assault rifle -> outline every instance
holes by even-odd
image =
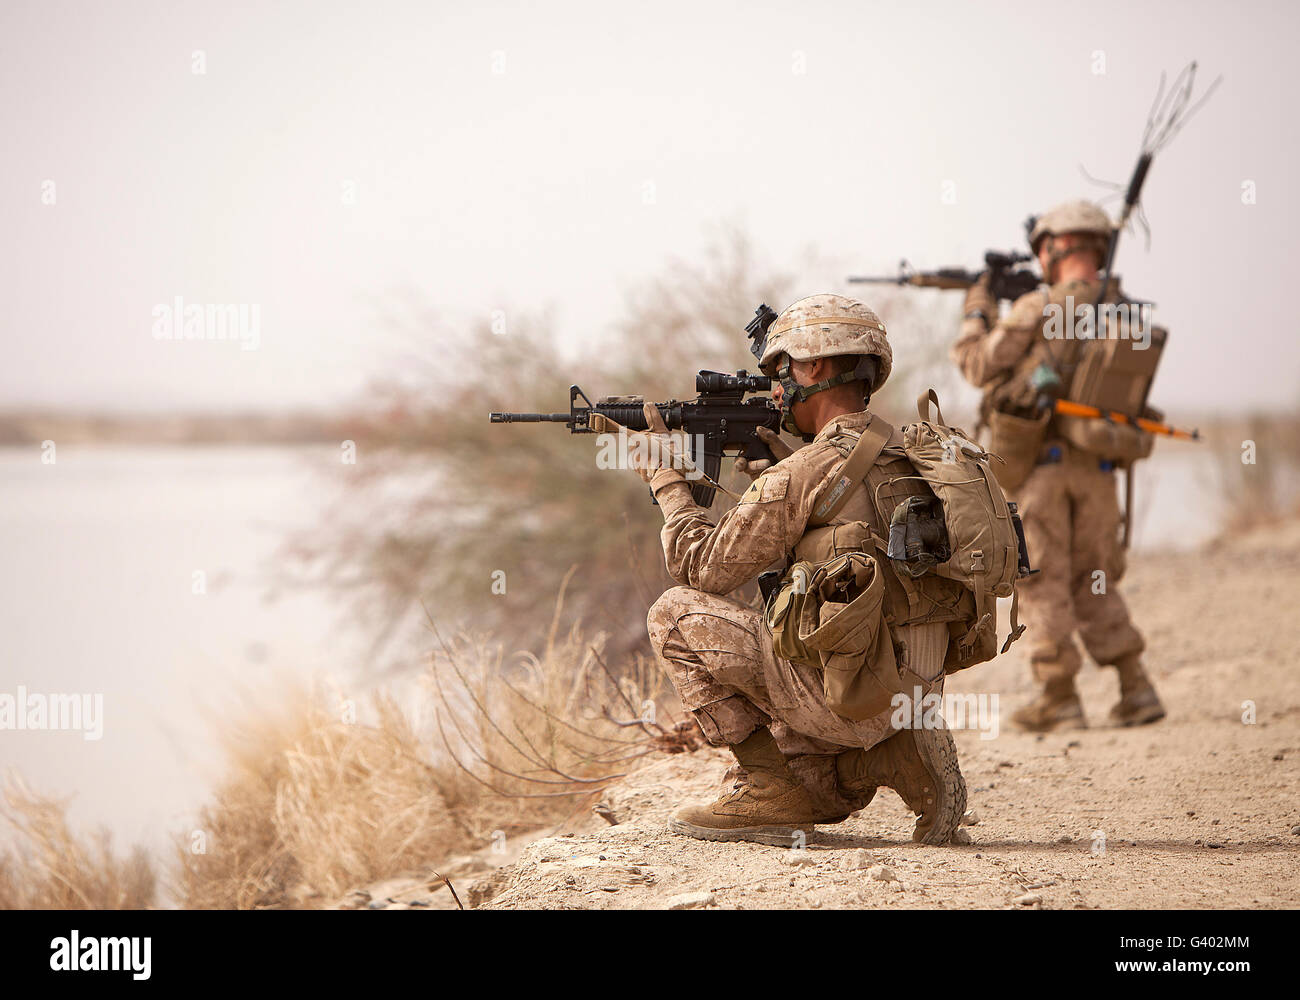
[[[1014,251],[1005,253],[991,250],[984,254],[985,269],[991,272],[990,289],[995,298],[1014,300],[1038,287],[1042,280],[1032,269],[1019,267],[1034,260],[1030,255]],[[971,271],[960,268],[943,268],[933,271],[918,272],[905,260],[900,260],[898,275],[892,276],[850,276],[847,280],[851,283],[874,283],[906,285],[944,289],[967,289],[977,282],[982,272]]]
[[[768,446],[756,433],[759,426],[780,432],[781,413],[768,396],[744,398],[748,393],[767,392],[771,387],[771,378],[742,371],[731,374],[701,369],[696,376],[697,399],[685,401],[672,400],[655,404],[669,430],[682,430],[687,436],[688,454],[693,466],[703,474],[703,480],[690,484],[695,503],[708,508],[714,500],[723,454],[743,455],[747,460],[776,460]],[[605,397],[593,404],[578,385],[571,385],[569,413],[490,413],[491,423],[520,423],[549,422],[566,424],[572,434],[603,432],[603,417],[634,432],[648,430],[641,396]]]

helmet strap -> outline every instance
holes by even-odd
[[[870,401],[871,389],[879,369],[879,360],[873,355],[862,356],[855,368],[810,385],[801,385],[794,380],[791,371],[791,361],[788,355],[776,375],[782,387],[782,427],[790,434],[803,437],[805,441],[812,440],[812,435],[807,435],[797,427],[792,410],[793,406],[819,392],[841,385],[857,382],[864,383],[864,407]]]

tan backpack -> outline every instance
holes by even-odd
[[[889,441],[889,426],[876,418],[866,429],[841,468],[798,549],[806,556],[790,567],[767,599],[766,618],[778,655],[822,669],[828,705],[848,718],[866,718],[883,709],[900,689],[888,627],[917,620],[916,608],[939,607],[951,635],[943,670],[949,674],[997,656],[996,598],[1012,596],[1011,629],[1002,652],[1025,631],[1018,619],[1017,579],[1029,572],[1020,523],[1014,504],[1008,503],[989,466],[990,456],[961,430],[945,424],[934,390],[918,397],[920,421],[902,428],[902,447],[915,474],[891,479],[913,480],[911,493],[893,507],[874,489],[872,500],[881,522],[889,525],[887,538],[879,537],[866,522],[829,525],[875,464]],[[893,573],[907,600],[890,602],[882,574]]]
[[[1066,398],[1074,402],[1137,417],[1151,416],[1147,398],[1169,334],[1165,328],[1152,326],[1145,349],[1128,335],[1127,320],[1118,320],[1118,334],[1109,338],[1078,344]],[[1057,426],[1064,437],[1079,448],[1100,458],[1122,464],[1129,464],[1149,456],[1154,445],[1154,435],[1128,424],[1105,420],[1056,415]]]
[[[1093,322],[1101,325],[1101,333],[1093,339],[1039,340],[1009,375],[986,393],[981,414],[990,429],[989,449],[1003,460],[996,470],[1003,489],[1014,494],[1038,464],[1042,447],[1049,438],[1060,437],[1087,453],[1125,467],[1151,454],[1155,436],[1127,423],[1055,413],[1051,408],[1040,409],[1041,391],[1033,387],[1033,375],[1044,362],[1065,379],[1063,398],[1082,405],[1136,417],[1159,418],[1146,402],[1169,334],[1165,327],[1151,326],[1147,337],[1137,337],[1132,322],[1146,323],[1141,303],[1126,300],[1104,302],[1102,309],[1114,310]],[[1058,291],[1028,301],[1040,310],[1070,302]]]
[[[951,669],[961,669],[993,658],[998,652],[996,630],[996,598],[1012,597],[1011,630],[1002,652],[1025,631],[1019,623],[1016,581],[1029,572],[1022,527],[1014,504],[1008,502],[989,464],[992,456],[960,429],[949,427],[944,421],[934,389],[918,397],[919,422],[904,427],[904,448],[908,458],[933,492],[941,508],[941,521],[946,530],[948,559],[932,563],[934,574],[960,583],[975,596],[975,617],[968,632],[957,641],[958,658]],[[922,554],[910,559],[909,546],[917,532],[908,524],[913,511],[900,505],[892,514],[887,554],[900,572],[922,575],[930,568],[923,539],[912,547]],[[928,411],[932,402],[936,419],[930,421]]]

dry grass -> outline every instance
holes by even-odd
[[[560,630],[563,587],[541,652],[516,655],[510,663],[504,662],[502,647],[462,637],[449,642],[437,635],[439,646],[425,679],[434,707],[434,727],[444,795],[468,835],[476,842],[546,826],[559,826],[594,805],[604,787],[634,767],[640,758],[656,750],[677,751],[698,745],[695,723],[680,726],[668,706],[676,700],[661,671],[649,658],[636,653],[611,669],[604,656],[605,636],[586,636],[578,625]]]
[[[615,671],[604,664],[602,635],[586,636],[576,623],[561,630],[562,592],[540,653],[504,658],[501,645],[460,635],[446,641],[434,628],[438,649],[415,695],[402,708],[391,694],[376,694],[366,721],[345,721],[343,703],[299,691],[281,699],[280,711],[226,713],[246,721],[223,731],[228,759],[226,774],[192,832],[176,837],[176,897],[187,908],[257,908],[319,905],[358,886],[430,869],[508,835],[561,824],[590,807],[602,788],[653,749],[688,749],[691,740],[654,721],[665,693],[661,672],[645,658],[635,658]]]
[[[376,388],[373,421],[352,433],[359,446],[358,463],[344,468],[338,502],[326,520],[288,546],[298,568],[286,583],[320,583],[335,590],[375,638],[367,663],[409,662],[412,637],[432,606],[439,623],[421,697],[399,705],[391,696],[378,696],[366,721],[344,722],[330,700],[300,692],[282,698],[281,712],[229,712],[227,771],[193,831],[177,837],[172,881],[179,904],[193,909],[309,906],[363,884],[438,864],[511,834],[564,823],[590,809],[608,784],[652,751],[680,752],[702,745],[698,727],[667,714],[674,697],[648,654],[644,610],[668,584],[657,535],[662,522],[637,477],[597,469],[592,439],[570,436],[562,426],[493,426],[485,419],[488,409],[566,410],[569,382],[579,382],[592,395],[638,392],[651,399],[690,398],[696,369],[755,369],[742,329],[761,300],[778,308],[828,282],[797,288],[791,276],[762,263],[741,232],[723,229],[702,263],[675,261],[629,293],[626,318],[605,337],[586,335],[579,357],[565,351],[546,314],[510,314],[508,333],[447,323],[417,299],[383,318],[387,327],[421,348],[397,378]],[[900,334],[894,376],[875,408],[908,419],[918,369],[940,360],[947,330],[918,302],[875,289],[868,297]],[[5,865],[5,898],[28,899],[36,889],[29,870]],[[109,873],[128,871],[107,855],[82,855]],[[498,570],[505,574],[505,593],[493,589]],[[111,896],[86,891],[94,906]]]
[[[17,777],[10,777],[4,782],[0,815],[12,835],[12,847],[0,854],[0,909],[144,909],[155,905],[157,881],[153,864],[139,847],[123,858],[113,852],[109,835],[104,831],[87,838],[76,837],[67,824],[65,802],[33,793]]]
[[[446,853],[459,837],[411,726],[392,699],[379,695],[374,698],[372,723],[343,721],[343,707],[328,706],[321,697],[297,696],[280,716],[263,716],[228,734],[229,772],[198,820],[203,852],[196,853],[194,834],[177,837],[178,898],[188,908],[252,908],[303,904],[312,898],[338,895],[351,886],[415,869]]]
[[[1300,492],[1300,415],[1285,414],[1254,414],[1243,418],[1215,421],[1206,433],[1206,444],[1213,457],[1213,485],[1220,499],[1222,532],[1228,535],[1281,521],[1297,512],[1297,497]],[[1253,463],[1242,460],[1253,455]]]

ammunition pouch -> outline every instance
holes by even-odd
[[[1026,418],[994,410],[987,415],[990,434],[989,451],[1000,458],[1002,462],[990,464],[996,479],[1005,493],[1015,493],[1023,484],[1037,463],[1053,413],[1048,409],[1036,417]]]
[[[861,551],[846,552],[821,563],[795,562],[767,603],[766,619],[777,655],[821,671],[826,705],[841,716],[855,721],[870,718],[886,710],[901,687],[891,636],[885,621],[883,606],[885,592],[881,566],[873,556]]]

